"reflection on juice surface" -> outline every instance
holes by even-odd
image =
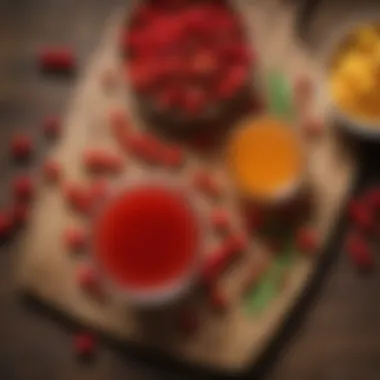
[[[185,274],[194,264],[199,239],[197,218],[190,206],[181,195],[162,187],[144,186],[123,193],[110,202],[97,219],[94,228],[94,253],[101,268],[113,282],[122,287],[138,289],[146,289],[168,285]]]
[[[300,145],[292,128],[288,126],[281,121],[271,117],[268,116],[249,122],[235,133],[229,142],[228,161],[230,173],[239,191],[245,195],[264,200],[270,198],[274,197],[284,189],[298,181],[301,175],[303,163]]]

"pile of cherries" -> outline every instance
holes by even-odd
[[[253,55],[247,43],[238,17],[225,1],[203,0],[157,0],[143,2],[135,10],[127,27],[122,30],[120,43],[124,58],[125,74],[135,91],[146,99],[160,112],[175,110],[190,118],[197,118],[214,107],[237,96],[246,85],[253,59]]]

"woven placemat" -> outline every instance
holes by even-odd
[[[41,182],[30,224],[23,237],[20,251],[19,274],[20,287],[67,316],[116,339],[135,343],[140,346],[156,349],[184,362],[225,370],[242,370],[251,363],[269,341],[287,314],[291,311],[295,301],[303,290],[314,268],[317,258],[300,258],[291,270],[288,283],[281,293],[261,315],[253,317],[245,316],[238,298],[226,313],[220,315],[211,313],[205,308],[200,310],[202,321],[199,331],[186,338],[175,329],[172,317],[167,314],[162,318],[157,318],[152,328],[147,328],[145,321],[137,311],[113,299],[101,301],[91,298],[80,289],[75,279],[75,270],[84,257],[73,257],[68,255],[62,243],[62,232],[68,224],[87,225],[85,221],[66,208],[62,198],[60,189],[45,185]],[[129,89],[124,86],[106,93],[102,87],[100,78],[105,69],[121,70],[116,47],[117,33],[123,18],[118,11],[108,25],[100,44],[77,85],[65,122],[64,134],[53,153],[54,157],[61,162],[67,179],[71,181],[86,182],[88,178],[79,163],[85,146],[98,146],[108,148],[116,151],[120,149],[110,133],[107,117],[109,109],[119,106],[127,109],[137,128],[144,128],[143,122],[134,113],[134,101]],[[260,52],[264,69],[280,69],[291,77],[301,72],[309,74],[319,83],[320,69],[317,62],[309,58],[297,43],[292,32],[293,10],[291,6],[269,1],[252,4],[246,0],[236,1],[237,7]],[[307,143],[310,163],[310,179],[316,198],[317,207],[313,216],[314,224],[323,245],[337,219],[341,207],[349,191],[356,171],[351,158],[341,146],[335,136],[335,131],[327,125],[325,133],[316,141]],[[185,182],[188,172],[201,165],[206,165],[214,170],[226,186],[233,209],[233,191],[223,177],[223,167],[218,161],[202,162],[200,158],[190,154],[187,167],[178,175]],[[125,176],[152,169],[133,163],[132,158],[128,163]],[[319,116],[324,110],[323,97],[318,94],[313,112]],[[239,230],[239,224],[236,220],[235,227]],[[210,246],[216,243],[210,238]]]

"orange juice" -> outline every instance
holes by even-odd
[[[248,121],[232,135],[228,145],[228,163],[230,174],[239,192],[246,197],[261,201],[275,200],[284,197],[299,184],[302,176],[303,164],[303,156],[298,138],[292,128],[280,120],[270,116],[265,116],[255,120]]]

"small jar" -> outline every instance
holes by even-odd
[[[264,115],[257,118],[245,120],[231,135],[228,141],[227,154],[227,164],[230,176],[235,186],[237,195],[240,200],[243,213],[247,219],[249,227],[255,229],[260,227],[266,229],[273,225],[277,226],[286,225],[288,216],[297,209],[302,208],[301,204],[306,196],[305,183],[306,156],[303,151],[301,141],[296,131],[292,126],[281,120],[269,115]],[[279,221],[274,224],[273,220]]]

